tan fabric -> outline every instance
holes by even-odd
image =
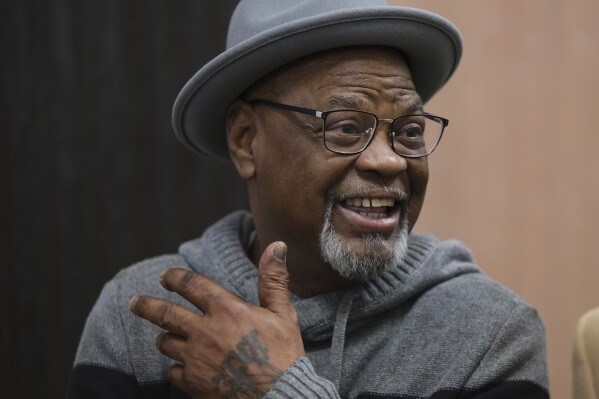
[[[599,399],[599,307],[584,314],[579,320],[575,339],[574,358],[574,399]]]

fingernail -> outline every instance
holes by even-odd
[[[281,263],[285,263],[286,261],[286,255],[287,249],[286,245],[283,244],[278,246],[273,249],[273,255],[275,259]]]
[[[166,269],[162,271],[159,276],[159,281],[162,286],[163,284],[163,278],[166,273],[168,269]]]
[[[140,296],[136,295],[132,297],[129,303],[129,309],[132,310],[133,310],[135,306],[138,301],[139,297]]]

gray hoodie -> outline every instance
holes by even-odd
[[[520,398],[548,398],[544,329],[536,311],[511,292],[488,278],[475,266],[467,249],[457,241],[441,242],[430,236],[411,233],[408,253],[404,262],[373,280],[342,290],[304,299],[290,295],[298,314],[306,355],[287,370],[267,394],[268,398]],[[215,280],[232,293],[253,304],[258,304],[257,270],[246,254],[253,231],[252,218],[247,212],[236,212],[226,217],[207,230],[201,238],[182,244],[178,254],[150,259],[123,270],[105,286],[87,321],[76,357],[69,394],[73,398],[169,398],[186,396],[166,382],[166,370],[174,363],[155,349],[155,341],[161,329],[129,313],[128,303],[132,295],[143,294],[166,298],[190,308],[190,304],[177,295],[164,290],[158,283],[160,272],[169,267],[191,268]]]

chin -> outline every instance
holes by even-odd
[[[409,230],[407,218],[401,218],[398,231],[390,237],[377,233],[365,233],[359,238],[355,238],[349,241],[340,236],[335,230],[328,217],[326,217],[320,236],[320,248],[323,259],[344,278],[350,280],[366,281],[377,277],[385,271],[394,267],[403,262],[407,250],[407,246]]]

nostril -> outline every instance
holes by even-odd
[[[357,170],[379,173],[377,174],[388,176],[397,174],[407,170],[407,159],[397,154],[392,146],[384,140],[373,140],[370,146],[361,153],[359,155],[355,161],[355,166]]]

